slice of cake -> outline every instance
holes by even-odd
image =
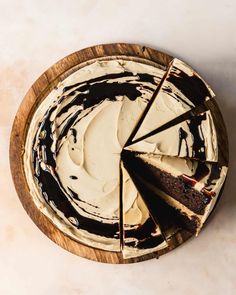
[[[203,79],[191,68],[183,62],[178,59],[174,59],[171,64],[166,75],[162,80],[158,91],[151,101],[146,115],[138,125],[140,125],[132,140],[136,140],[142,137],[168,122],[183,114],[197,106],[202,105],[205,101],[214,96],[213,92]]]
[[[227,169],[227,167],[219,165],[218,163],[209,163],[186,159],[157,155],[152,155],[138,154],[127,151],[122,152],[123,161],[133,169],[139,179],[160,197],[170,206],[176,209],[182,217],[182,224],[190,231],[197,234],[200,230],[213,208],[219,195],[225,180]]]
[[[145,203],[152,217],[155,221],[160,227],[161,231],[167,242],[172,237],[177,233],[182,230],[183,226],[182,225],[182,220],[178,217],[180,216],[176,211],[176,210],[167,204],[165,202],[161,197],[157,197],[157,194],[150,189],[144,182],[142,178],[135,174],[135,169],[131,168],[127,162],[122,162],[128,172],[132,180]],[[155,202],[152,201],[155,200]]]
[[[163,155],[185,157],[209,161],[214,162],[218,160],[218,149],[216,132],[211,113],[211,111],[206,111],[206,112],[193,116],[188,120],[186,120],[163,131],[157,133],[138,142],[126,147],[127,150],[133,151]]]
[[[140,256],[158,251],[167,247],[165,240],[158,225],[151,216],[148,209],[130,176],[122,164],[122,191],[123,225],[123,256],[125,259]]]

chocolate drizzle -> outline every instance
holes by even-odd
[[[164,240],[162,235],[156,233],[156,225],[150,216],[145,222],[144,224],[138,226],[137,228],[128,230],[125,231],[125,245],[129,247],[134,247],[140,249],[148,249],[156,247],[161,244]]]
[[[178,93],[174,92],[170,86],[166,86],[166,85],[162,87],[162,91],[178,101],[180,101],[185,104],[191,108],[192,108],[193,105],[186,100],[181,97]]]
[[[179,142],[178,151],[178,155],[180,155],[182,144],[184,140],[186,147],[186,156],[189,157],[189,151],[187,142],[187,138],[188,134],[187,133],[184,129],[180,127],[179,130]]]
[[[183,143],[184,142],[185,142],[186,150],[186,157],[189,157],[202,160],[202,161],[206,160],[206,151],[204,134],[202,128],[202,122],[207,119],[206,113],[204,113],[192,117],[188,120],[186,121],[189,131],[190,132],[186,131],[181,127],[179,129],[179,141],[178,152],[178,156],[180,156],[181,151]],[[193,143],[192,146],[192,153],[190,156],[187,140],[189,133],[191,134]]]
[[[193,117],[188,121],[187,120],[188,127],[192,135],[193,141],[192,151],[193,151],[192,157],[195,158],[203,160],[206,160],[206,149],[205,144],[204,137],[201,124],[202,124],[202,121],[207,119],[206,117],[206,113],[204,113],[197,116]]]
[[[202,79],[194,73],[191,75],[189,75],[175,66],[173,66],[173,73],[172,73],[167,77],[167,81],[171,83],[184,94],[185,98],[186,97],[196,106],[204,103],[207,98],[207,97],[211,97],[211,93],[210,93],[208,88]]]

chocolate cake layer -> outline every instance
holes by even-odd
[[[133,169],[134,166],[128,161],[124,160],[124,165],[129,172],[135,184],[150,212],[152,216],[158,223],[166,239],[170,238],[174,234],[182,229],[184,229],[194,234],[196,233],[199,223],[197,219],[193,217],[191,218],[186,215],[182,214],[177,208],[174,208],[166,203],[158,193],[153,191],[149,186],[148,182],[145,181],[144,178],[139,175],[135,169]]]
[[[129,166],[133,168],[136,173],[156,186],[167,194],[171,196],[194,212],[198,214],[204,214],[204,209],[211,199],[211,197],[201,192],[195,190],[192,186],[190,182],[183,176],[174,177],[170,173],[166,172],[143,161],[141,158],[135,157],[135,155],[127,151],[126,153],[125,150],[122,154],[123,159]]]
[[[142,183],[152,191],[153,191],[155,195],[161,197],[168,205],[173,207],[181,216],[180,220],[185,224],[185,228],[198,234],[201,228],[214,206],[224,183],[227,171],[227,167],[221,166],[217,163],[198,162],[193,160],[164,156],[147,154],[141,154],[128,151],[122,151],[122,158],[126,166],[128,166]]]

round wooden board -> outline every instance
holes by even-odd
[[[65,249],[77,255],[96,261],[108,263],[129,263],[141,261],[152,258],[156,258],[170,251],[184,242],[191,237],[191,234],[183,230],[176,233],[171,239],[169,244],[169,248],[155,253],[136,258],[127,259],[123,259],[122,254],[113,252],[99,250],[87,246],[77,242],[65,235],[52,224],[47,217],[40,212],[35,205],[30,194],[24,173],[23,164],[23,158],[25,139],[30,121],[33,114],[38,105],[58,83],[83,66],[98,58],[113,59],[117,57],[134,60],[138,60],[142,59],[142,62],[149,64],[160,64],[166,67],[173,58],[173,57],[159,51],[143,46],[132,44],[117,43],[113,44],[100,45],[87,48],[74,53],[64,58],[55,64],[39,77],[29,90],[25,96],[16,115],[12,129],[10,144],[10,162],[11,170],[16,190],[23,206],[28,214],[41,231],[47,235],[54,242]],[[228,162],[228,150],[227,135],[222,117],[215,101],[210,101],[209,108],[213,111],[217,124],[218,134],[220,134],[220,151],[222,161]]]

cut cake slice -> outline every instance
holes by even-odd
[[[154,220],[150,214],[148,209],[142,198],[129,174],[122,164],[121,166],[122,174],[122,203],[123,217],[122,215],[123,223],[123,256],[125,259],[137,257],[152,253],[165,248],[168,246],[162,234],[159,226]]]
[[[146,138],[131,145],[126,147],[125,149],[132,151],[157,154],[162,155],[184,157],[192,158],[207,161],[216,162],[218,159],[218,148],[216,131],[210,109],[208,110],[180,123]]]
[[[163,125],[181,115],[202,104],[209,99],[215,96],[212,90],[202,78],[191,68],[186,64],[180,60],[175,58],[171,63],[166,74],[161,81],[157,92],[155,92],[155,97],[150,102],[150,104],[144,118],[142,118],[142,122],[139,122],[139,127],[133,137],[129,141],[129,143],[142,137]]]
[[[198,234],[203,225],[213,208],[220,193],[222,187],[224,183],[228,167],[219,165],[218,163],[207,163],[188,159],[184,159],[159,155],[151,155],[139,154],[127,151],[122,152],[123,161],[131,167],[135,173],[142,181],[148,187],[160,197],[170,206],[176,209],[182,217],[183,224],[187,230],[193,233]]]

